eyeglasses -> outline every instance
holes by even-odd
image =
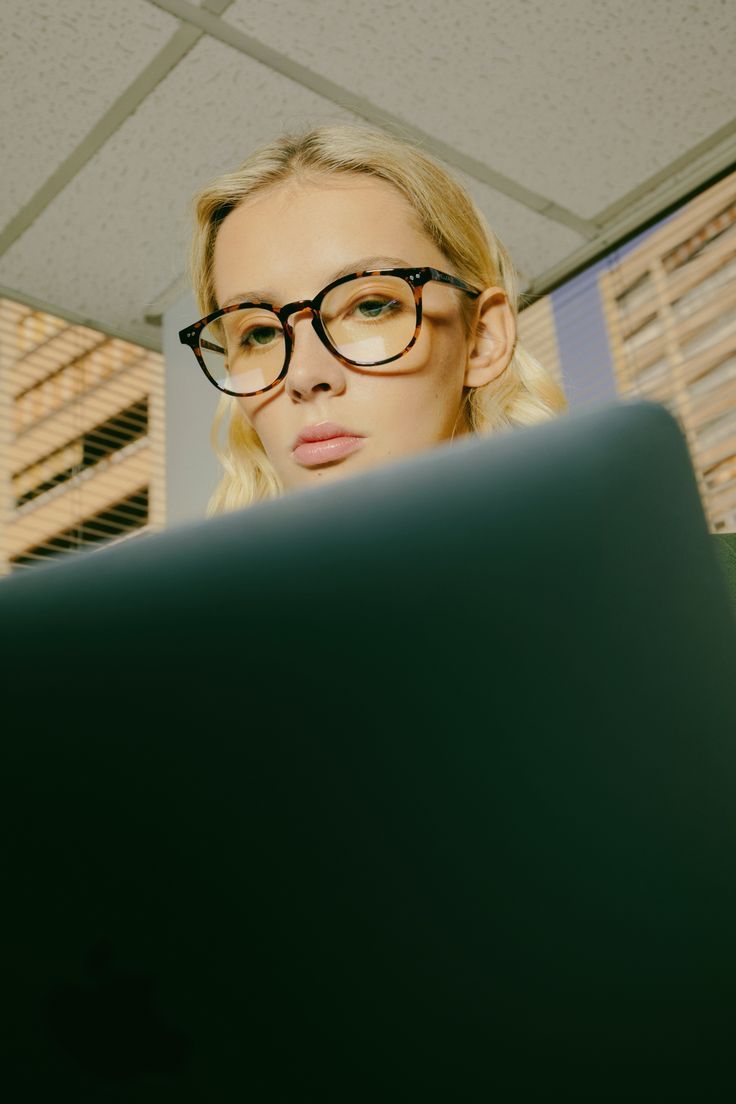
[[[341,277],[325,287],[314,298],[292,302],[280,308],[265,302],[240,302],[215,311],[179,332],[180,343],[190,346],[201,369],[217,389],[232,396],[252,396],[271,390],[287,373],[295,340],[290,318],[296,312],[311,311],[313,327],[321,342],[340,362],[348,366],[378,368],[399,360],[417,341],[421,328],[423,287],[433,281],[453,286],[475,299],[481,292],[453,276],[428,266],[360,272]]]

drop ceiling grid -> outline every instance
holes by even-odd
[[[121,95],[179,27],[180,22],[143,0],[95,0],[94,5],[85,0],[3,0],[0,44],[3,108],[0,118],[0,146],[3,151],[3,186],[0,192],[0,226],[5,226],[94,126],[107,109]]]
[[[0,283],[107,329],[158,347],[161,331],[143,321],[151,306],[184,273],[191,229],[190,202],[194,191],[214,175],[236,166],[255,146],[286,129],[354,119],[350,114],[219,42],[204,37],[168,75],[0,259]],[[451,169],[466,185],[492,227],[501,235],[522,275],[536,273],[569,254],[583,240],[567,228],[547,220],[457,170]]]
[[[457,149],[588,219],[664,168],[733,118],[732,56],[736,38],[736,5],[710,0],[678,4],[668,0],[609,0],[603,5],[584,0],[485,0],[400,0],[378,0],[368,6],[363,0],[280,0],[277,6],[235,0],[221,19],[442,140],[449,140]]]

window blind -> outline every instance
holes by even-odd
[[[163,357],[158,353],[3,298],[0,302],[0,433],[2,437],[2,492],[0,502],[0,571],[7,573],[81,549],[163,528],[165,509]]]
[[[645,398],[665,405],[677,420],[687,440],[709,526],[713,532],[736,532],[736,173],[728,174],[659,222],[521,312],[519,332],[531,351],[559,377],[571,408],[619,396]]]

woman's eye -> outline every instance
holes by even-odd
[[[240,342],[241,346],[246,348],[261,347],[268,345],[274,341],[277,333],[276,327],[257,327],[242,335]]]
[[[386,300],[373,298],[361,301],[356,307],[356,311],[364,317],[371,318],[379,318],[389,313],[398,306],[398,301],[394,299]]]

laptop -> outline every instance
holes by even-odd
[[[110,1101],[541,1100],[562,1092],[566,1099],[716,1099],[731,1073],[736,983],[736,621],[707,529],[686,445],[675,420],[655,403],[619,402],[489,438],[465,439],[347,480],[14,575],[0,582],[1,668],[5,677],[0,803],[2,822],[2,1071],[11,1098]]]

